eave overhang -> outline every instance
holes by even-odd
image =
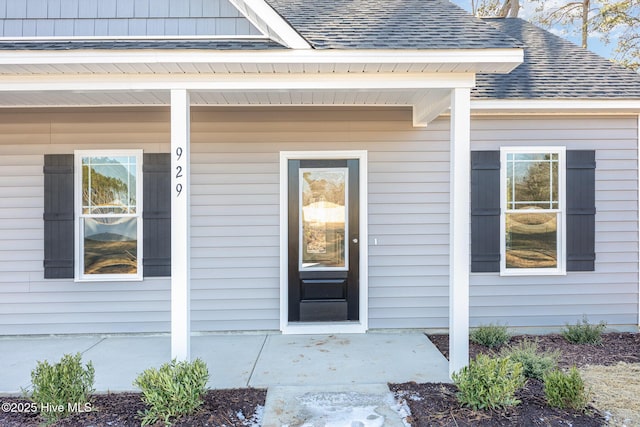
[[[531,115],[547,115],[551,114],[576,115],[640,114],[640,99],[551,99],[501,100],[476,99],[471,101],[471,108],[474,115],[520,115],[524,114]]]
[[[523,50],[519,48],[509,49],[398,50],[302,50],[294,49],[250,51],[164,50],[58,50],[52,51],[40,50],[0,51],[0,75],[17,74],[118,74],[226,73],[354,73],[385,72],[404,73],[408,72],[469,73],[508,73],[523,62]]]
[[[458,88],[473,88],[476,73],[508,73],[523,61],[523,49],[445,50],[396,50],[318,51],[309,49],[258,51],[146,50],[108,51],[0,51],[0,108],[18,107],[145,106],[170,105],[170,90],[185,89],[190,92],[192,105],[218,105],[249,106],[262,105],[410,106],[414,109],[413,125],[424,126],[449,108],[451,90]]]

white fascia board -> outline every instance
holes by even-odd
[[[183,63],[202,64],[232,63],[237,64],[475,64],[474,72],[489,72],[499,66],[501,72],[508,73],[523,61],[523,49],[491,49],[407,50],[285,50],[237,51],[169,50],[97,50],[37,51],[4,51],[0,57],[0,65],[14,65],[103,64],[179,64]]]
[[[312,49],[311,45],[278,13],[264,0],[229,0],[246,18],[264,34],[269,36],[290,48],[295,49]]]
[[[547,114],[551,113],[568,114],[597,114],[620,113],[640,113],[640,99],[636,100],[603,100],[593,99],[591,100],[579,99],[572,100],[564,99],[558,100],[475,100],[471,102],[471,107],[473,115],[484,114]]]
[[[41,91],[81,91],[85,92],[106,91],[138,91],[184,89],[193,91],[284,90],[386,90],[444,88],[462,87],[471,88],[475,83],[474,73],[415,73],[395,74],[389,73],[367,74],[327,74],[233,74],[210,76],[198,74],[190,75],[106,75],[4,76],[0,81],[0,92]]]

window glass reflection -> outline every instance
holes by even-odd
[[[506,213],[506,268],[557,268],[557,233],[558,213],[536,213]]]
[[[137,274],[137,218],[122,218],[104,217],[102,218],[84,218],[84,274]]]
[[[82,162],[82,208],[84,214],[132,214],[136,213],[136,156],[129,157],[83,157]]]
[[[300,176],[301,205],[300,214],[301,229],[300,238],[300,265],[301,269],[316,268],[346,268],[346,248],[345,244],[347,209],[346,203],[347,173],[347,168],[324,168],[322,169],[300,169]]]

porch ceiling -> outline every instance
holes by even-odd
[[[384,106],[412,106],[426,99],[433,102],[448,96],[448,89],[424,89],[420,90],[402,89],[393,89],[309,90],[283,89],[281,90],[219,90],[215,91],[201,90],[190,91],[191,105],[198,106],[214,105],[219,106],[254,106],[277,105],[306,106],[310,105],[365,106],[379,105]],[[0,97],[0,107],[8,108],[23,107],[59,107],[136,106],[170,106],[170,92],[154,90],[114,91],[82,91],[74,90],[68,91],[52,90],[50,91],[4,91]]]
[[[0,108],[32,107],[147,106],[170,105],[170,92],[176,88],[189,91],[192,105],[266,106],[271,105],[299,106],[314,105],[359,106],[412,106],[414,126],[424,126],[450,107],[450,91],[455,88],[470,88],[474,86],[476,73],[507,73],[522,62],[522,49],[502,49],[472,50],[393,51],[386,50],[340,51],[295,50],[258,52],[162,51],[35,51],[15,51],[0,55]]]

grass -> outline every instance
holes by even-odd
[[[584,367],[579,370],[586,385],[591,391],[593,398],[593,405],[603,413],[610,413],[609,426],[640,426],[640,380],[640,363],[631,364],[620,362],[618,364],[610,366],[593,365]]]

